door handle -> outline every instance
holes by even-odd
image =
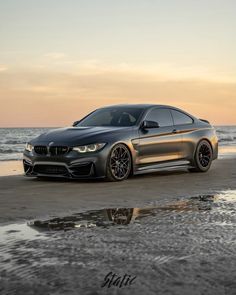
[[[173,133],[175,134],[178,133],[177,129],[173,129],[172,132]]]

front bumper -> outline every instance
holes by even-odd
[[[42,155],[38,155],[33,151],[31,152],[25,151],[23,155],[23,164],[25,175],[31,177],[52,177],[75,178],[79,179],[84,178],[104,178],[106,175],[106,163],[109,152],[109,148],[105,148],[100,151],[94,153],[88,154],[78,155],[78,153],[73,151],[65,155],[61,156]]]

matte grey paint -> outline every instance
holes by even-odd
[[[24,151],[24,163],[30,168],[26,176],[61,176],[59,175],[46,175],[33,172],[34,165],[60,165],[65,166],[68,171],[66,177],[77,178],[81,178],[81,176],[75,176],[72,172],[72,168],[82,164],[92,163],[91,173],[85,177],[93,177],[102,178],[106,176],[106,169],[107,161],[111,148],[118,143],[122,143],[128,146],[132,157],[132,166],[134,174],[144,171],[168,167],[174,167],[185,166],[192,167],[196,148],[198,144],[203,138],[210,142],[213,153],[213,160],[217,158],[218,152],[218,141],[215,130],[209,123],[202,121],[183,111],[173,107],[160,105],[141,105],[144,109],[143,115],[136,126],[128,127],[72,127],[55,129],[39,136],[30,142],[33,146],[37,145],[66,146],[72,147],[95,143],[106,143],[106,146],[101,150],[97,152],[84,154],[78,154],[75,150],[61,156],[39,155],[34,152]],[[147,115],[153,108],[160,108],[179,110],[192,118],[193,123],[191,124],[154,128],[146,130],[142,129],[141,126]]]

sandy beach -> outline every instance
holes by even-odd
[[[190,173],[186,171],[169,171],[136,176],[120,183],[111,183],[100,181],[39,180],[18,175],[0,177],[0,294],[88,294],[148,294],[203,294],[207,289],[207,294],[234,294],[235,286],[235,249],[233,241],[235,229],[236,158],[216,160],[208,173]],[[112,208],[125,208],[117,211],[117,221],[126,220],[120,212],[134,212],[131,221],[125,225],[107,222],[106,212],[111,212]],[[111,276],[135,278],[131,286],[104,286],[107,275]],[[34,227],[27,222],[37,220]],[[50,228],[49,224],[57,229]],[[44,225],[41,229],[40,224]]]
[[[23,168],[22,161],[15,160],[17,161],[1,161],[0,164],[0,177],[4,176],[17,175],[22,175],[23,173]]]
[[[21,161],[0,161],[0,241],[0,294],[76,294],[118,294],[123,295],[132,293],[139,294],[200,294],[208,290],[208,294],[233,294],[236,287],[234,275],[236,254],[233,239],[235,232],[236,168],[235,147],[220,150],[219,159],[213,162],[211,169],[206,173],[190,173],[186,170],[165,171],[135,176],[123,182],[113,183],[95,180],[73,180],[53,179],[45,180],[24,177]],[[134,284],[120,287],[114,286],[108,287],[105,278],[109,276],[134,278]],[[131,219],[127,222],[130,213]]]
[[[103,181],[92,181],[46,180],[39,180],[35,178],[27,178],[22,175],[15,175],[0,177],[0,222],[10,222],[18,220],[25,220],[43,216],[68,213],[81,211],[87,209],[120,206],[133,206],[155,200],[170,199],[174,197],[213,193],[229,189],[236,189],[236,158],[230,158],[228,159],[221,159],[214,162],[211,169],[206,173],[190,173],[184,170],[180,170],[167,172],[159,172],[143,175],[133,177],[124,182],[118,183],[111,183]],[[12,172],[21,172],[21,163],[11,163]]]

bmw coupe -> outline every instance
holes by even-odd
[[[218,158],[218,141],[215,130],[208,121],[197,118],[180,109],[170,106],[160,105],[140,104],[138,105],[119,105],[100,108],[94,111],[79,121],[74,122],[73,127],[61,128],[46,132],[26,144],[23,159],[24,172],[26,176],[47,177],[90,178],[105,178],[111,181],[119,181],[127,179],[131,175],[155,170],[185,167],[191,172],[206,172],[210,167],[213,160]]]

